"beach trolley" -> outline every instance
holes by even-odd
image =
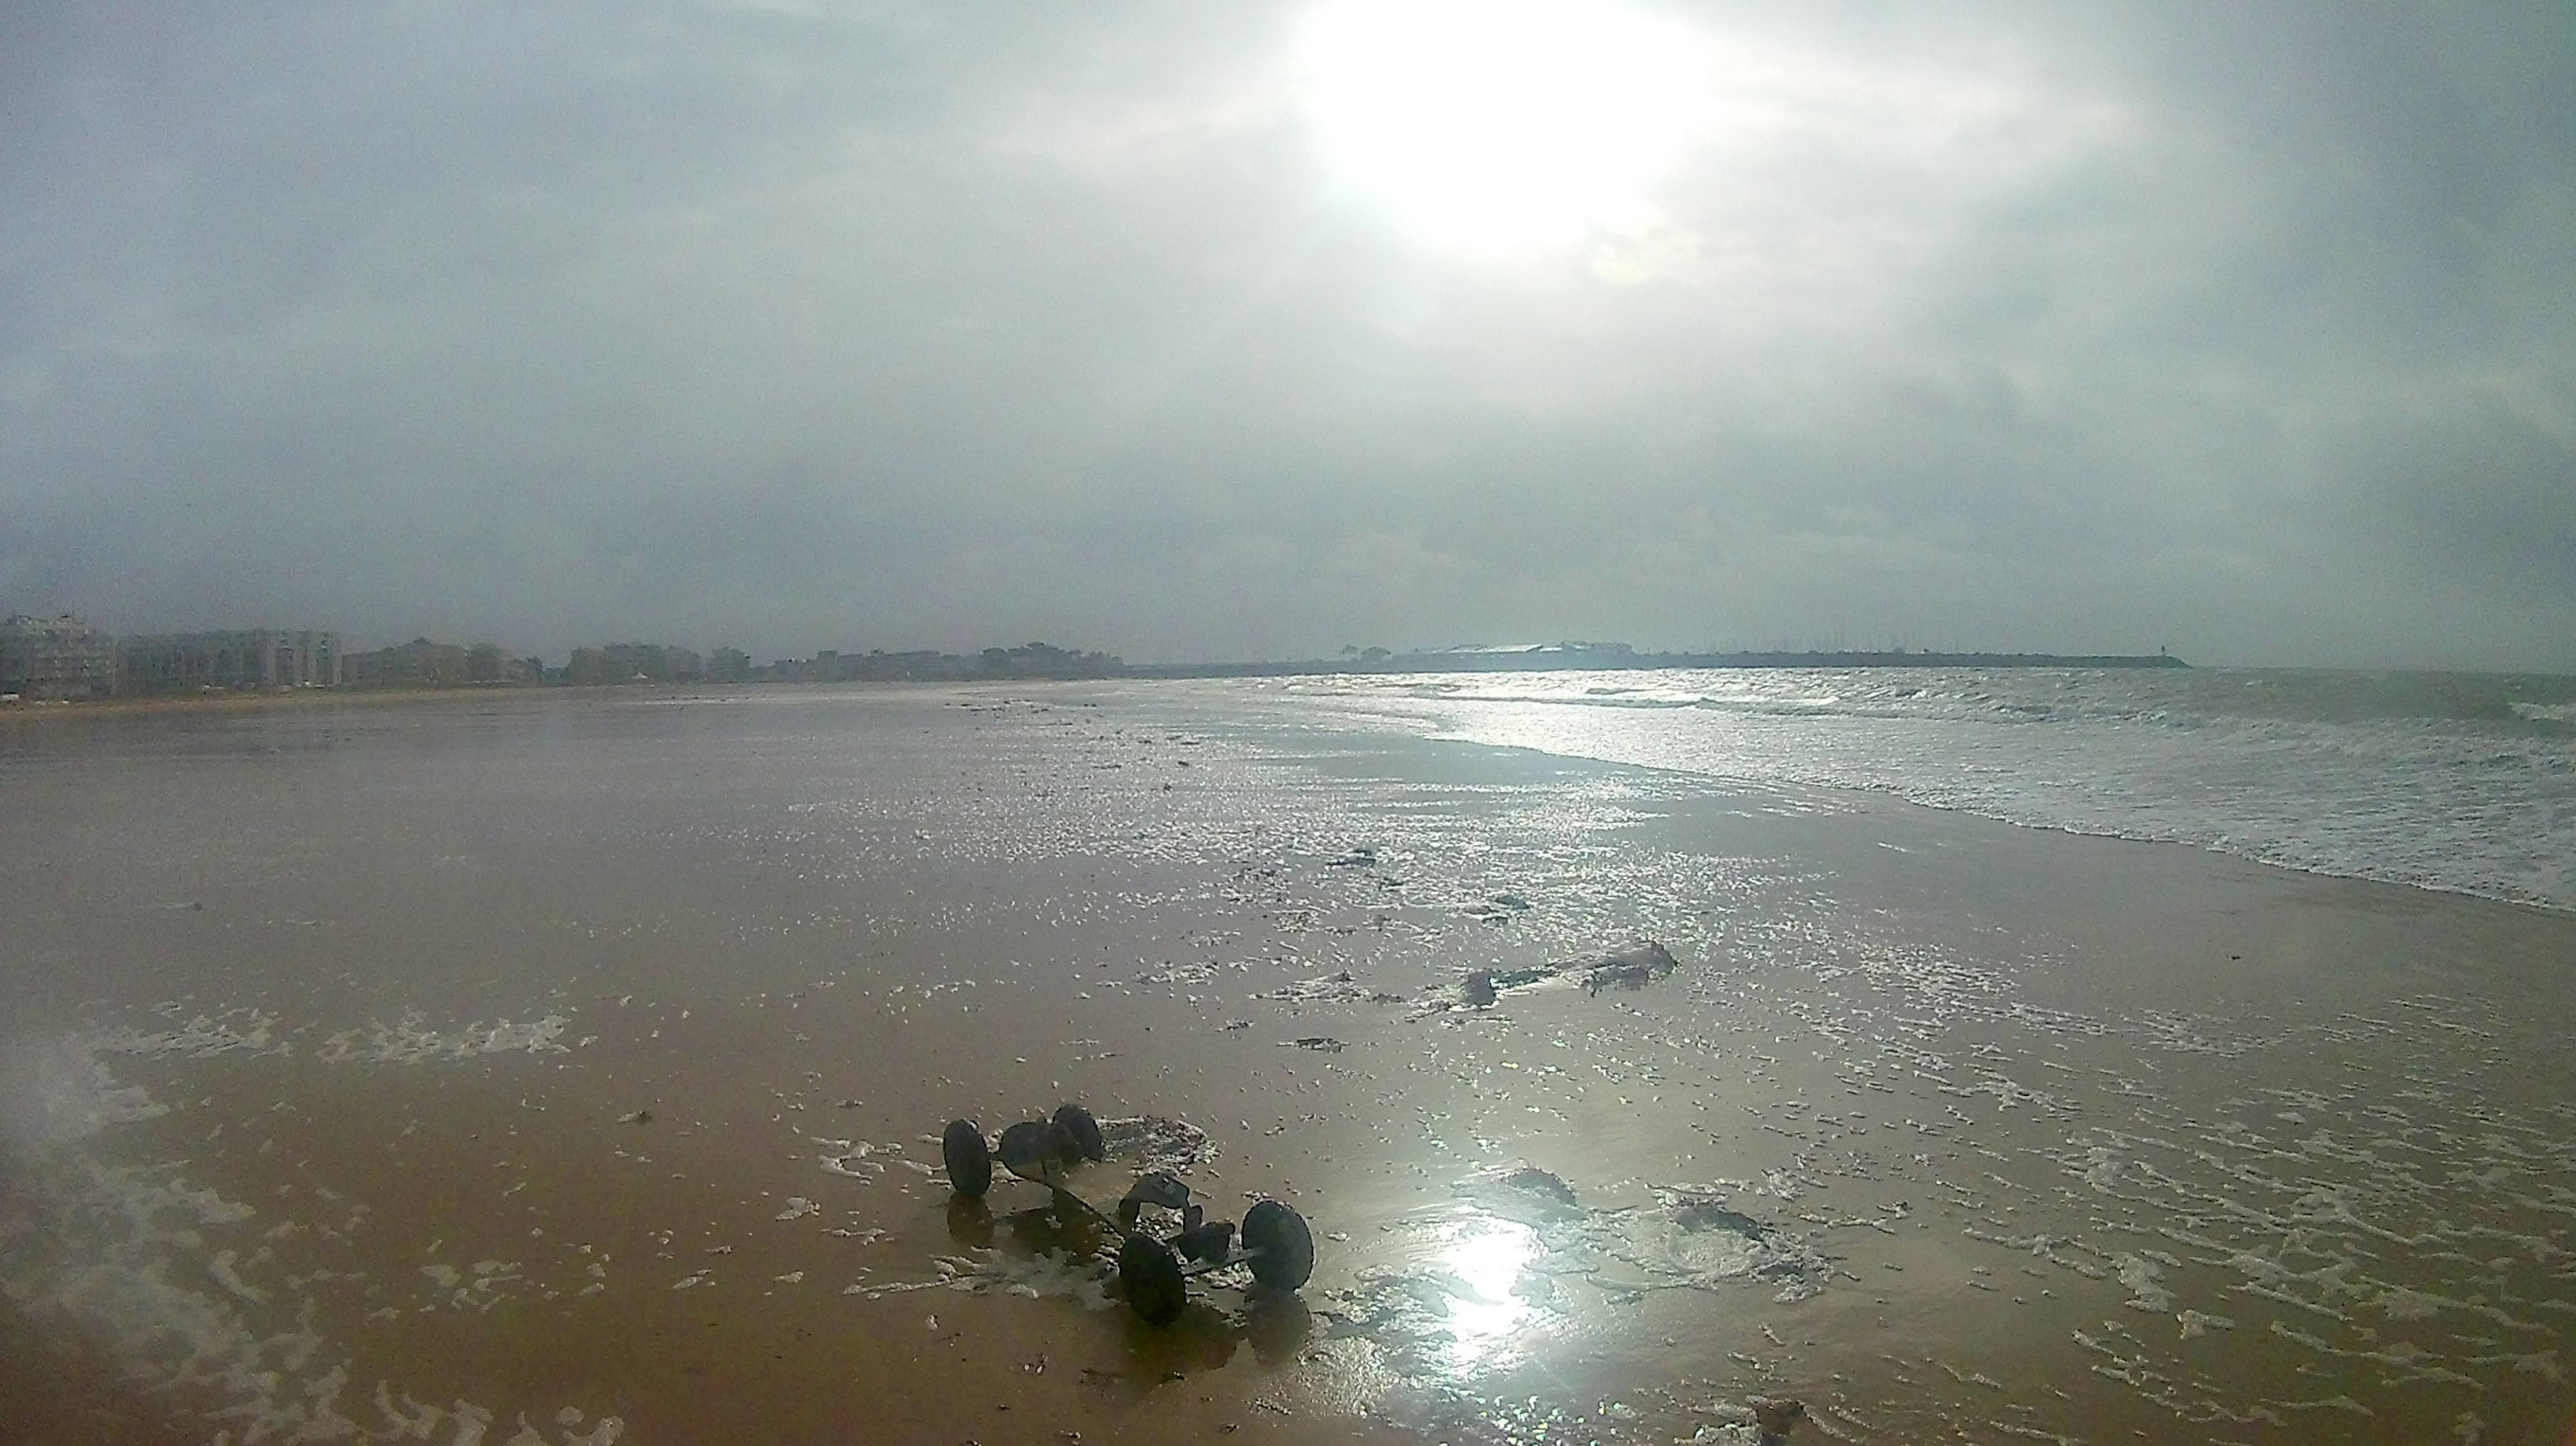
[[[1163,1326],[1178,1318],[1185,1307],[1187,1280],[1231,1265],[1245,1265],[1262,1289],[1294,1293],[1310,1279],[1314,1258],[1311,1234],[1304,1219],[1287,1204],[1267,1199],[1254,1203],[1240,1224],[1209,1220],[1182,1180],[1162,1170],[1140,1173],[1112,1216],[1071,1190],[1065,1172],[1077,1162],[1106,1160],[1106,1147],[1098,1121],[1080,1105],[1065,1104],[1050,1119],[1021,1121],[1006,1128],[995,1143],[972,1120],[951,1120],[943,1132],[943,1156],[951,1188],[960,1198],[979,1199],[992,1187],[995,1158],[1013,1177],[1046,1186],[1058,1208],[1087,1215],[1121,1241],[1114,1260],[1121,1292],[1132,1309],[1149,1324]],[[1143,1229],[1148,1207],[1178,1217],[1179,1230],[1162,1238]]]

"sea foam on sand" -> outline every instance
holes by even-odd
[[[340,1277],[329,1269],[281,1278],[266,1244],[248,1250],[217,1242],[258,1216],[255,1206],[187,1182],[185,1162],[111,1165],[87,1148],[105,1131],[170,1113],[141,1086],[120,1081],[99,1056],[193,1057],[287,1055],[275,1016],[235,1011],[195,1017],[160,1031],[126,1026],[15,1045],[0,1054],[0,1127],[22,1154],[22,1186],[43,1191],[52,1225],[38,1236],[13,1239],[0,1259],[0,1299],[30,1319],[70,1321],[107,1346],[131,1378],[149,1390],[212,1390],[227,1403],[216,1410],[215,1446],[268,1441],[336,1440],[484,1446],[496,1430],[494,1411],[468,1401],[428,1405],[380,1378],[367,1398],[354,1400],[347,1359],[316,1327],[312,1286]],[[350,1044],[359,1032],[340,1035],[317,1056],[325,1060],[417,1063],[516,1050],[555,1049],[567,1019],[552,1015],[527,1025],[476,1025],[443,1034],[412,1021],[371,1033],[367,1047]],[[614,1446],[625,1430],[623,1420],[564,1407],[542,1428],[520,1414],[502,1446]],[[289,1219],[264,1233],[269,1241],[310,1228]]]

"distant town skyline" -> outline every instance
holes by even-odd
[[[488,642],[458,644],[421,637],[380,649],[351,651],[329,630],[221,629],[120,637],[75,614],[0,615],[0,705],[259,692],[560,686],[805,684],[1244,677],[1355,672],[1490,672],[1691,668],[2183,668],[2187,663],[2168,654],[2076,655],[2023,652],[1949,652],[1898,645],[1857,649],[1640,650],[1621,642],[1457,646],[1403,651],[1347,644],[1333,654],[1291,659],[1212,659],[1132,665],[1112,654],[1033,641],[966,652],[819,649],[810,655],[757,661],[744,650],[720,646],[704,653],[677,644],[630,642],[574,647],[559,668]]]
[[[0,612],[0,703],[83,701],[244,691],[561,685],[798,683],[1100,677],[1123,671],[1121,658],[1038,642],[985,648],[970,654],[819,650],[809,657],[782,657],[759,663],[742,650],[719,646],[705,653],[677,644],[628,642],[573,647],[560,667],[487,641],[463,645],[421,637],[379,649],[350,651],[337,631],[307,629],[201,629],[155,634],[117,634],[71,612],[39,616]]]
[[[1769,0],[1284,0],[1227,6],[572,2],[342,9],[17,7],[0,57],[0,607],[79,612],[140,633],[215,619],[340,628],[351,640],[486,639],[547,656],[618,635],[789,656],[842,645],[971,650],[995,639],[1062,638],[1140,661],[1311,656],[1348,644],[1612,637],[1651,647],[1909,639],[1936,646],[2178,653],[2213,663],[2576,669],[2576,9],[2556,0],[2375,7],[2146,3],[1820,7]]]
[[[1303,653],[1231,654],[1131,660],[1151,664],[1195,665],[1319,660],[1363,651],[1420,655],[1456,650],[1594,646],[1663,654],[1762,652],[1800,652],[2083,653],[2069,648],[1985,646],[1976,640],[1936,639],[1899,631],[1876,637],[1854,637],[1833,628],[1822,632],[1757,638],[1721,637],[1694,641],[1537,638],[1365,639]],[[764,665],[809,661],[819,656],[916,655],[935,653],[979,654],[1001,648],[1051,645],[1041,638],[1013,644],[974,643],[955,649],[844,640],[834,645],[784,649],[738,648],[728,640],[705,644],[702,635],[688,643],[668,642],[649,646],[683,647],[695,654],[735,653]],[[380,641],[360,635],[345,649],[350,656],[397,653],[417,646],[454,651],[460,659],[469,651],[484,650],[516,660],[567,659],[578,651],[646,644],[582,641],[551,649],[521,649],[508,639],[439,637],[417,631],[398,641]],[[293,632],[262,625],[212,628],[196,625],[153,629],[110,627],[82,612],[12,609],[0,598],[0,618],[47,620],[62,617],[118,638],[209,632]],[[335,639],[354,636],[333,628],[328,630]],[[2130,653],[2164,651],[2160,645]],[[1122,657],[1105,648],[1092,651]]]

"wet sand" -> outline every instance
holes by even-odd
[[[574,1441],[1753,1441],[1749,1397],[1803,1400],[1796,1440],[2563,1441],[2568,1425],[2576,1065],[2559,1039],[2576,919],[2479,901],[2292,874],[2185,849],[2037,833],[1849,794],[1748,790],[1518,753],[1306,729],[1236,685],[1075,685],[659,698],[497,697],[454,708],[293,710],[25,731],[0,748],[0,952],[8,1141],[0,1187],[0,1393],[20,1439]],[[987,1208],[957,1208],[937,1171],[940,1124],[962,1114],[992,1129],[1068,1098],[1137,1121],[1224,1216],[1262,1195],[1291,1202],[1319,1233],[1316,1278],[1288,1300],[1221,1278],[1173,1329],[1147,1330],[1114,1302],[1035,1186],[998,1184]],[[1650,939],[1673,955],[1670,976],[1593,990],[1547,968]],[[1145,1155],[1135,1147],[1077,1182],[1105,1202]],[[1540,974],[1472,1008],[1476,970]]]

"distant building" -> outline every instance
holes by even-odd
[[[752,660],[746,652],[729,647],[718,647],[708,655],[706,677],[710,683],[739,683],[749,681],[753,673]]]
[[[470,651],[458,645],[434,643],[423,637],[411,642],[371,652],[348,655],[343,666],[346,682],[357,687],[413,686],[418,687],[459,686],[471,680]]]
[[[1063,679],[1109,677],[1125,670],[1122,660],[1114,655],[1063,649],[1041,642],[1034,642],[1011,648],[986,648],[980,657],[980,670],[983,676]]]
[[[117,651],[113,636],[92,627],[76,615],[64,614],[45,618],[14,616],[0,622],[0,695],[14,694],[29,700],[94,699],[110,696],[117,686]]]
[[[673,646],[637,643],[617,643],[596,648],[575,648],[565,671],[566,682],[580,687],[638,682],[692,682],[704,680],[706,671],[703,659],[695,651]]]
[[[334,632],[264,629],[131,637],[118,643],[118,675],[120,687],[140,693],[233,689],[337,686],[343,681],[344,663],[339,636]]]
[[[416,638],[411,642],[373,652],[348,655],[345,665],[345,678],[353,686],[455,687],[524,684],[542,680],[544,669],[538,660],[513,657],[497,644],[485,643],[463,646]]]
[[[929,650],[916,650],[894,653],[877,650],[854,660],[851,678],[869,681],[931,681],[961,679],[969,675],[974,665],[973,660]]]

